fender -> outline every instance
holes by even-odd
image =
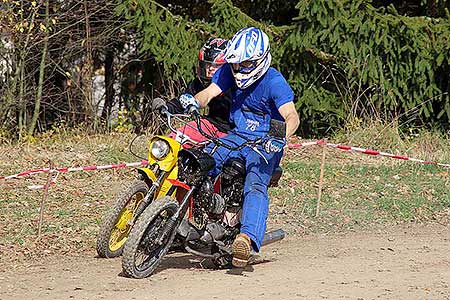
[[[157,198],[161,197],[166,195],[172,185],[171,180],[177,179],[178,175],[178,166],[175,166],[162,183],[158,189],[158,194]],[[151,169],[143,167],[145,168],[137,168],[138,173],[143,176],[144,180],[149,187],[155,182],[157,181],[157,176]]]
[[[148,184],[150,185],[157,180],[156,174],[150,169],[146,167],[141,167],[143,168],[137,168],[138,173],[144,177],[144,181]]]

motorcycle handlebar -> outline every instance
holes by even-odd
[[[221,146],[230,150],[240,150],[247,146],[254,148],[259,144],[262,144],[262,139],[250,140],[242,136],[247,141],[242,144],[238,146],[232,146],[222,141],[218,138],[209,134],[204,131],[201,125],[201,116],[198,110],[192,105],[188,110],[188,114],[173,114],[169,112],[165,103],[161,98],[155,98],[152,104],[152,108],[157,111],[158,111],[167,118],[167,122],[169,129],[176,134],[177,130],[172,126],[172,117],[180,120],[187,117],[195,120],[197,127],[196,129],[206,138],[218,146]]]
[[[240,150],[247,146],[251,146],[249,147],[255,146],[259,144],[262,144],[262,138],[259,138],[254,140],[250,140],[242,136],[240,136],[246,140],[248,140],[247,141],[238,146],[232,146],[226,143],[225,143],[218,138],[209,134],[204,131],[201,125],[201,116],[198,111],[199,110],[193,110],[192,115],[195,119],[197,126],[198,131],[204,136],[212,142],[216,144],[217,146],[221,146],[230,150]]]
[[[259,138],[252,140],[235,132],[235,134],[247,141],[237,146],[232,146],[224,142],[218,138],[207,133],[203,129],[201,125],[201,116],[197,108],[193,105],[188,108],[188,114],[172,114],[168,109],[164,101],[160,98],[155,98],[152,103],[152,108],[157,111],[166,116],[167,120],[167,124],[172,132],[177,133],[177,129],[173,128],[171,119],[173,117],[178,119],[185,123],[187,123],[181,118],[187,117],[194,118],[197,126],[197,130],[208,140],[217,146],[212,149],[213,153],[219,145],[220,146],[233,151],[238,151],[246,147],[249,147],[257,153],[263,158],[266,163],[268,163],[267,159],[261,152],[256,145],[263,145],[264,141],[263,138]],[[204,142],[198,142],[194,141],[188,137],[189,141],[194,144],[204,144]]]
[[[167,110],[168,110],[164,100],[160,98],[154,98],[152,102],[152,110],[155,111],[159,111],[164,114]]]

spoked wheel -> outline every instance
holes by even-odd
[[[115,202],[101,223],[97,239],[96,249],[99,256],[105,258],[111,258],[119,256],[122,254],[124,244],[131,230],[132,225],[130,222],[149,189],[146,183],[140,180],[135,180],[118,195]]]
[[[140,217],[131,231],[124,249],[122,260],[122,269],[126,276],[136,278],[142,278],[150,276],[157,267],[169,249],[174,239],[176,232],[176,223],[170,218],[178,211],[179,205],[172,197],[166,196],[155,200],[147,207]]]

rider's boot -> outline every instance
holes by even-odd
[[[242,268],[246,266],[250,257],[251,251],[252,250],[250,238],[244,233],[239,233],[236,237],[232,245],[233,253],[232,265],[235,267]]]

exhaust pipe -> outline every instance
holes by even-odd
[[[278,229],[273,231],[267,232],[265,233],[264,238],[262,242],[261,246],[265,246],[270,244],[281,240],[285,237],[285,233],[283,229]]]

